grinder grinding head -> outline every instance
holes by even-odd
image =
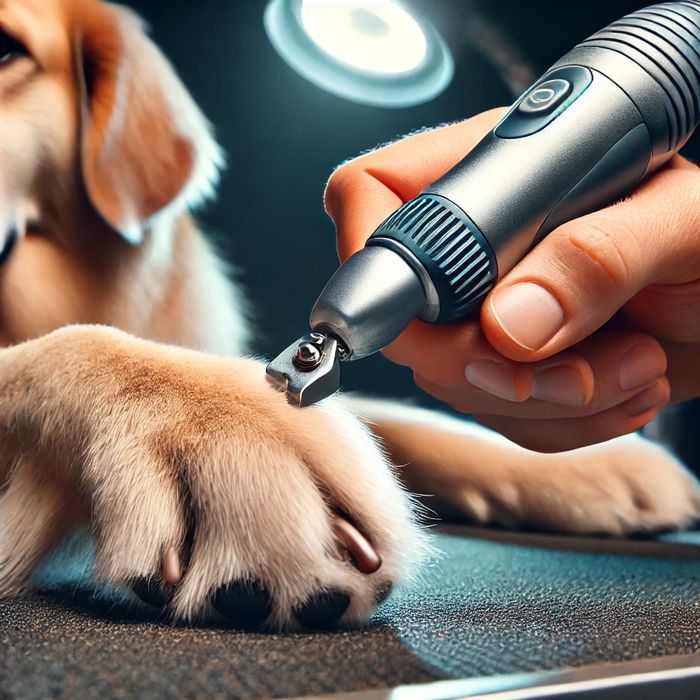
[[[286,392],[289,403],[301,407],[312,405],[336,392],[340,388],[341,380],[340,372],[341,350],[336,339],[323,333],[313,332],[295,342],[268,364],[266,371],[268,380],[278,389]]]

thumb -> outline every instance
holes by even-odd
[[[672,165],[645,182],[629,199],[600,211],[566,223],[551,233],[496,285],[482,307],[482,325],[489,342],[502,354],[517,361],[528,362],[548,357],[584,339],[603,325],[630,299],[649,284],[680,284],[700,277],[700,229],[696,213],[700,204],[700,170],[678,157]]]

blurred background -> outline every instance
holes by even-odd
[[[315,298],[338,264],[333,226],[322,209],[322,194],[327,178],[338,164],[366,150],[420,128],[464,118],[495,106],[510,104],[519,93],[572,46],[617,17],[649,4],[630,0],[572,2],[501,0],[406,0],[405,7],[430,21],[444,40],[454,61],[454,78],[441,94],[422,104],[402,108],[361,104],[332,94],[301,76],[278,55],[265,32],[263,21],[266,4],[263,0],[168,0],[132,0],[128,2],[150,22],[154,38],[164,50],[214,126],[218,138],[229,156],[217,201],[199,214],[201,222],[226,259],[232,263],[252,305],[256,334],[252,351],[270,358],[307,330],[308,315]],[[345,367],[345,389],[435,404],[413,386],[411,373],[377,356]],[[675,440],[689,461],[698,460],[697,431],[691,433],[681,423],[700,424],[697,401],[692,416],[687,406],[684,418],[674,415]],[[686,148],[686,156],[700,158],[698,136]]]

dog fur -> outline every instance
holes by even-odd
[[[140,577],[159,579],[168,552],[179,552],[185,569],[170,608],[187,621],[216,617],[210,598],[221,585],[240,580],[263,581],[274,602],[269,627],[295,627],[293,611],[321,590],[342,590],[352,595],[344,621],[366,620],[382,590],[409,577],[430,548],[407,489],[436,496],[461,516],[475,521],[534,526],[571,532],[623,534],[686,526],[700,514],[700,492],[694,479],[663,450],[634,436],[562,455],[541,455],[526,451],[477,426],[423,410],[362,398],[336,397],[301,412],[265,382],[263,363],[242,356],[249,339],[244,300],[188,212],[203,199],[212,196],[223,158],[206,121],[164,57],[146,35],[139,19],[125,8],[95,0],[0,0],[0,28],[24,48],[0,65],[0,237],[15,229],[20,237],[0,271],[0,589],[2,597],[25,591],[35,566],[71,531],[87,524],[96,542],[97,577],[121,587]],[[380,552],[384,565],[372,575],[358,573],[337,545],[332,524],[335,511],[346,513]]]

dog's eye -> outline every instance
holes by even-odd
[[[2,65],[10,62],[19,56],[27,55],[27,51],[23,44],[0,28],[0,65]]]

